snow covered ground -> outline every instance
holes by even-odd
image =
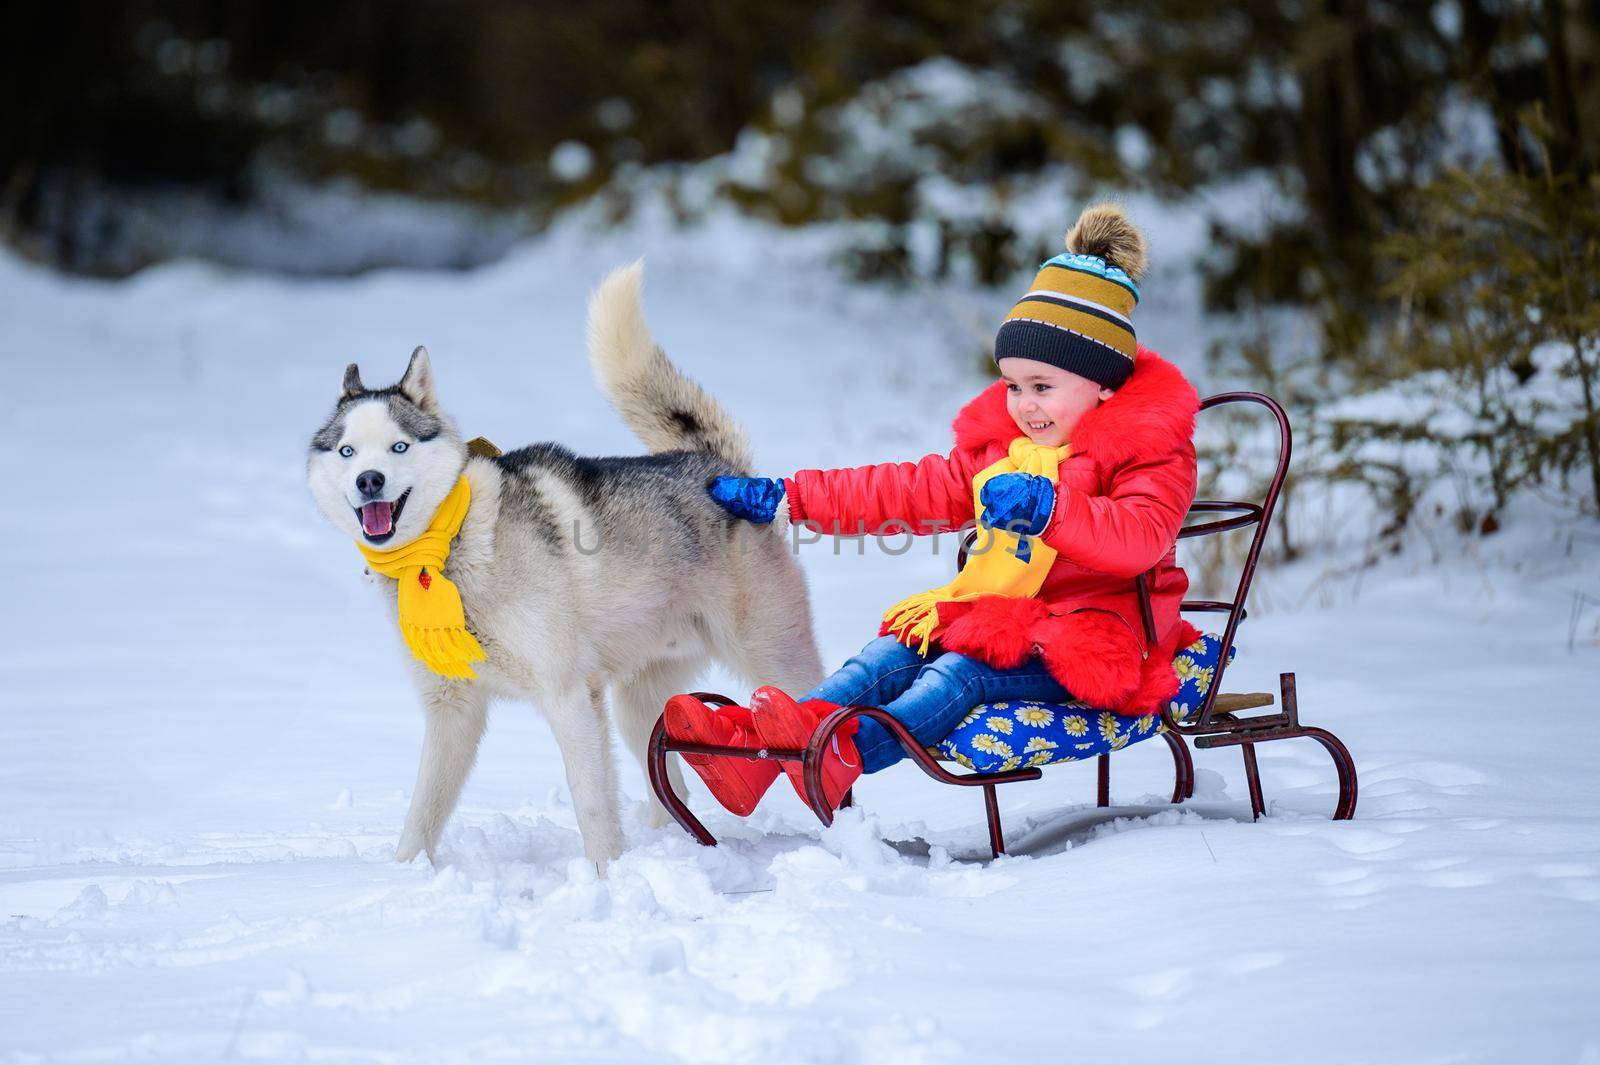
[[[1600,749],[1600,529],[1547,508],[1523,507],[1499,535],[1430,568],[1404,554],[1358,576],[1327,580],[1328,558],[1265,575],[1232,681],[1250,691],[1297,670],[1304,717],[1343,736],[1362,772],[1358,819],[1332,823],[1333,773],[1314,743],[1279,743],[1260,750],[1270,816],[1252,825],[1236,753],[1198,751],[1199,795],[1169,809],[1170,763],[1161,744],[1129,749],[1113,763],[1113,812],[1093,808],[1093,768],[1069,765],[1001,793],[1017,856],[982,864],[982,802],[900,766],[859,786],[861,807],[822,832],[781,781],[748,823],[694,800],[724,845],[701,849],[675,828],[646,828],[643,775],[624,762],[630,849],[604,882],[583,862],[554,741],[530,707],[499,706],[438,869],[391,862],[422,733],[389,621],[359,576],[357,552],[317,516],[303,486],[303,450],[352,358],[372,383],[397,377],[413,344],[425,342],[461,428],[509,446],[549,438],[592,453],[638,451],[589,378],[581,344],[584,295],[609,266],[648,253],[648,312],[672,355],[748,424],[766,470],[911,457],[946,447],[948,416],[980,385],[974,324],[995,320],[1004,297],[855,288],[822,267],[822,240],[719,220],[691,235],[650,226],[604,235],[575,222],[471,274],[388,273],[313,283],[171,264],[117,284],[64,280],[0,257],[3,360],[0,535],[8,546],[0,637],[0,1062],[293,1060],[815,1063],[961,1061],[1600,1062],[1600,784],[1592,761]],[[951,558],[925,541],[898,559],[817,544],[804,554],[825,661],[835,665],[871,636],[883,605],[947,578]],[[1174,273],[1141,310],[1140,338],[1199,375],[1198,319]]]

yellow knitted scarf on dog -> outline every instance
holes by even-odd
[[[434,672],[447,677],[469,679],[476,677],[469,663],[485,660],[486,654],[465,624],[464,609],[458,587],[441,572],[470,504],[470,485],[464,475],[437,509],[428,527],[417,537],[403,546],[380,550],[356,543],[372,570],[398,580],[398,621],[403,637],[414,655]]]
[[[890,631],[904,642],[919,640],[918,653],[925,656],[939,623],[937,607],[940,603],[969,601],[985,595],[1003,595],[1022,598],[1037,595],[1058,553],[1040,540],[1027,546],[1032,550],[1018,552],[1022,537],[1012,532],[980,525],[980,535],[965,565],[949,584],[905,598],[883,614]],[[982,488],[989,479],[1000,474],[1022,472],[1057,480],[1059,463],[1070,455],[1070,445],[1051,447],[1034,443],[1023,435],[1010,442],[1007,456],[975,474],[973,481],[974,518],[981,518],[984,507],[981,501]]]

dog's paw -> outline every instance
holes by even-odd
[[[363,567],[362,576],[363,581],[373,586],[377,586],[381,585],[384,579],[381,575],[373,572],[370,567]]]
[[[586,844],[585,849],[586,856],[596,867],[598,875],[602,880],[607,878],[609,865],[619,858],[624,848],[622,837],[618,835],[598,842],[592,846]]]
[[[409,864],[424,850],[424,843],[419,835],[407,832],[402,837],[396,849],[395,856],[395,861],[402,864]],[[432,857],[430,853],[430,862]]]

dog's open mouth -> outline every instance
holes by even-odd
[[[355,509],[366,538],[373,543],[381,543],[392,537],[397,522],[411,491],[407,489],[398,499],[391,501],[373,501]]]

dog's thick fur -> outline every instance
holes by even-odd
[[[623,846],[605,702],[624,742],[644,764],[649,735],[668,696],[693,689],[696,677],[713,658],[754,685],[768,682],[798,693],[822,679],[804,577],[786,543],[786,522],[760,526],[733,519],[712,502],[704,489],[714,475],[750,473],[752,464],[746,435],[715,402],[674,367],[652,340],[641,307],[642,265],[637,263],[611,273],[589,301],[590,358],[601,385],[650,456],[583,458],[549,442],[488,458],[471,454],[439,404],[427,352],[418,347],[402,380],[392,388],[369,390],[352,364],[333,414],[312,440],[307,474],[317,503],[337,527],[356,540],[367,537],[356,511],[367,499],[354,484],[361,471],[383,473],[383,500],[404,499],[384,548],[404,544],[420,532],[463,472],[471,484],[471,505],[443,571],[461,591],[468,625],[488,654],[471,681],[443,678],[405,654],[426,713],[425,739],[416,785],[396,857],[406,862],[425,850],[430,860],[476,756],[490,697],[530,700],[542,709],[560,747],[586,852],[602,872]],[[393,601],[396,581],[375,576]],[[652,800],[654,822],[663,824],[666,812]]]

